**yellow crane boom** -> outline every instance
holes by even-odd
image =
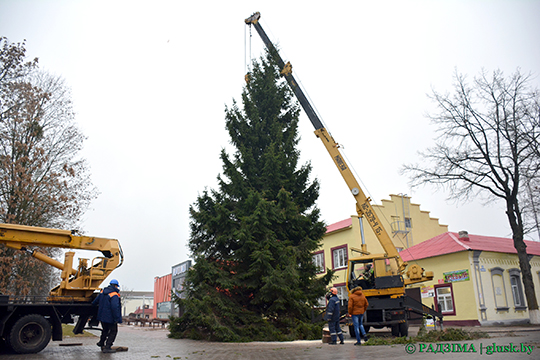
[[[292,66],[290,62],[285,63],[259,23],[261,13],[257,12],[244,20],[246,24],[254,27],[258,33],[280,68],[283,75],[315,128],[315,135],[321,140],[348,187],[356,202],[356,210],[359,216],[366,219],[384,250],[384,254],[366,256],[368,253],[365,245],[362,245],[361,253],[365,254],[362,258],[362,262],[366,263],[370,260],[375,266],[375,277],[386,277],[404,274],[407,267],[407,278],[401,281],[390,280],[383,286],[386,290],[376,290],[366,291],[366,296],[373,295],[404,293],[404,285],[425,281],[433,279],[433,272],[425,272],[419,265],[410,265],[402,259],[381,221],[370,203],[371,199],[366,196],[340,151],[339,146],[324,126],[292,74]],[[392,266],[386,266],[380,259],[392,259]],[[375,258],[381,261],[375,263]],[[348,283],[351,276],[348,276]]]
[[[433,279],[433,272],[424,272],[423,268],[415,264],[410,265],[403,261],[391,239],[370,203],[370,199],[365,195],[356,179],[339,150],[339,146],[324,126],[292,74],[292,66],[290,62],[284,63],[276,49],[260,25],[260,13],[256,12],[245,20],[246,24],[255,28],[278,65],[283,75],[315,128],[315,135],[320,139],[330,155],[356,201],[356,209],[359,216],[366,218],[368,222],[385,252],[384,254],[369,254],[364,244],[361,249],[352,249],[361,252],[362,256],[349,258],[347,264],[346,284],[349,293],[358,286],[362,287],[365,296],[369,298],[369,305],[364,315],[366,331],[372,326],[378,327],[391,326],[393,336],[408,336],[408,320],[412,313],[424,315],[428,314],[438,317],[442,325],[442,314],[436,310],[430,309],[406,294],[405,286],[411,284]],[[349,329],[352,335],[355,328],[349,323]],[[250,79],[246,75],[246,82]]]
[[[61,283],[50,291],[49,301],[65,301],[67,296],[73,301],[90,301],[92,294],[108,276],[111,272],[123,263],[123,254],[118,240],[105,238],[76,235],[72,231],[20,225],[0,223],[0,243],[10,248],[26,251],[36,258],[61,270]],[[29,250],[27,246],[53,247],[67,249],[91,250],[101,252],[102,256],[97,256],[89,264],[89,259],[80,258],[77,268],[73,267],[74,252],[66,251],[64,259],[64,264],[36,250]]]

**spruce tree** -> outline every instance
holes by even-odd
[[[268,53],[255,62],[242,95],[242,111],[234,100],[231,108],[226,107],[226,125],[235,153],[231,156],[222,149],[223,174],[218,176],[219,190],[205,190],[190,208],[191,230],[189,245],[195,263],[188,273],[185,289],[186,300],[176,299],[183,310],[183,316],[172,320],[170,336],[226,341],[279,340],[321,338],[321,323],[312,323],[312,308],[323,295],[333,274],[329,271],[324,278],[317,278],[312,254],[319,246],[326,229],[315,203],[318,197],[319,185],[317,180],[310,181],[311,164],[307,163],[299,167],[298,133],[299,108],[288,85],[279,75],[279,70]]]

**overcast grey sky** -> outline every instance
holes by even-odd
[[[102,193],[85,216],[83,227],[88,235],[119,238],[127,261],[113,276],[129,289],[153,290],[153,277],[170,274],[171,266],[188,259],[189,207],[205,187],[216,188],[216,177],[222,170],[218,152],[224,147],[232,151],[224,125],[224,108],[240,97],[250,56],[259,57],[265,47],[253,28],[251,41],[243,19],[260,10],[262,25],[273,42],[279,45],[283,59],[292,63],[294,73],[337,142],[344,146],[344,152],[366,190],[376,204],[391,194],[405,194],[452,231],[466,230],[473,234],[510,236],[502,202],[483,208],[478,200],[468,204],[445,203],[445,195],[432,188],[408,189],[408,179],[398,174],[402,164],[417,161],[417,152],[433,144],[434,131],[425,114],[434,108],[427,97],[433,88],[441,92],[450,91],[454,71],[475,76],[482,70],[502,69],[508,76],[517,69],[535,74],[534,85],[540,88],[540,1],[525,0],[385,1],[272,1],[153,1],[0,0],[0,33],[14,43],[26,39],[27,56],[38,57],[41,68],[64,78],[71,88],[79,128],[88,136],[82,156],[90,163],[93,181]],[[313,176],[321,180],[320,206],[324,220],[329,224],[356,214],[354,200],[303,113],[300,127],[302,160],[313,162]]]

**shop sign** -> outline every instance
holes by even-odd
[[[443,273],[445,283],[455,282],[462,281],[467,281],[470,279],[469,276],[469,272],[466,268],[465,270],[459,270],[448,272]]]

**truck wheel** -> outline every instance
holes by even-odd
[[[366,334],[369,333],[371,327],[369,326],[364,325],[364,329]]]
[[[8,341],[11,348],[18,353],[37,353],[45,348],[51,339],[51,334],[52,332],[51,325],[43,316],[35,314],[30,314],[23,317],[16,321],[11,330],[8,337]]]
[[[391,326],[391,330],[392,336],[397,337],[399,337],[399,324],[397,325],[393,325]]]
[[[11,347],[10,347],[8,342],[7,339],[4,339],[0,338],[0,354],[7,352],[7,351],[11,351]]]
[[[349,331],[351,338],[355,338],[355,332],[354,327],[353,325],[349,325]],[[369,326],[363,325],[366,334],[369,333],[371,327]]]
[[[404,322],[399,324],[399,331],[400,335],[398,336],[404,337],[408,336],[408,321],[406,321]]]
[[[351,338],[355,338],[355,332],[354,327],[353,325],[349,325],[349,333]]]

